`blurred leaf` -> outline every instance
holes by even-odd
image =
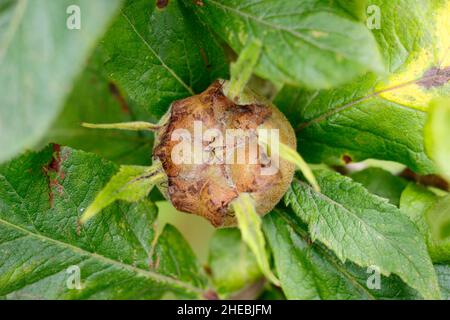
[[[372,270],[360,268],[348,262],[344,264],[338,260],[334,254],[319,243],[312,243],[308,237],[306,229],[298,222],[289,217],[286,213],[276,210],[263,219],[265,233],[274,255],[275,265],[280,278],[282,289],[289,299],[372,299],[413,299],[418,298],[417,292],[405,285],[395,274],[388,277],[380,276],[380,286],[369,288],[368,283],[369,277],[374,274]]]
[[[160,236],[159,236],[156,244],[152,251],[152,258],[150,263],[151,267],[154,271],[185,282],[186,283],[190,283],[199,288],[204,288],[206,285],[206,279],[196,259],[196,257],[189,244],[175,227],[169,224],[166,224]],[[189,295],[184,295],[184,297],[189,297]]]
[[[190,244],[199,260],[202,264],[206,263],[208,255],[210,240],[216,230],[209,222],[209,221],[200,216],[177,211],[169,201],[164,201],[156,200],[156,204],[158,207],[160,214],[158,217],[158,230],[162,230],[166,224],[170,224],[176,227],[183,235]],[[158,189],[154,188],[148,197],[154,201],[152,195]]]
[[[262,275],[256,260],[253,254],[244,242],[242,241],[239,229],[218,229],[215,233],[210,243],[209,257],[208,259],[214,285],[218,293],[226,296],[247,286],[258,280]]]
[[[356,19],[360,21],[364,21],[365,23],[366,13],[366,9],[368,6],[367,4],[368,0],[336,0],[337,4]]]
[[[400,198],[403,190],[404,190],[408,183],[407,181],[397,176],[395,176],[389,172],[380,168],[374,168],[368,168],[359,172],[355,172],[349,175],[353,180],[360,183],[371,193],[387,199],[393,204],[398,207],[400,203]]]
[[[297,179],[292,184],[285,197],[285,202],[292,207],[297,216],[307,223],[313,241],[318,240],[335,252],[342,261],[349,260],[361,266],[366,267],[374,265],[380,269],[381,273],[387,276],[392,273],[397,275],[410,286],[418,291],[427,299],[436,299],[440,298],[436,276],[423,238],[413,223],[406,217],[393,205],[386,200],[371,194],[359,184],[352,181],[348,178],[327,170],[318,170],[314,172],[318,180],[322,193],[317,193],[307,184]]]
[[[425,129],[425,139],[426,149],[431,158],[435,161],[441,173],[450,179],[450,144],[448,140],[450,136],[450,98],[433,101],[431,104]]]
[[[426,222],[425,213],[432,208],[437,201],[438,200],[438,196],[426,188],[422,186],[418,185],[414,183],[410,183],[405,189],[402,193],[400,201],[400,210],[404,213],[415,223],[419,230],[423,235],[427,235],[429,231],[429,228]]]
[[[450,262],[450,239],[444,241],[432,234],[430,225],[439,224],[440,219],[438,218],[442,215],[448,215],[450,212],[450,206],[449,202],[450,196],[443,197],[439,197],[425,188],[412,183],[402,192],[400,206],[401,212],[405,213],[416,225],[423,236],[427,243],[429,254],[434,262]]]
[[[54,146],[37,153],[28,153],[0,167],[0,249],[2,260],[0,267],[0,294],[12,299],[140,299],[159,298],[166,290],[192,297],[198,297],[204,288],[196,286],[199,282],[191,273],[188,281],[183,272],[178,274],[183,279],[174,277],[172,273],[157,272],[149,266],[153,250],[156,209],[155,205],[145,200],[134,204],[116,203],[105,209],[102,215],[95,218],[83,227],[78,224],[79,217],[88,204],[92,202],[96,194],[118,170],[117,166],[94,155],[71,149]],[[70,279],[68,268],[79,267],[81,278],[81,290],[69,289],[67,284]],[[186,252],[173,253],[169,261],[160,261],[161,264],[177,264],[179,258],[186,263]],[[157,241],[162,244],[165,235]]]
[[[280,288],[279,287],[271,286],[267,286],[265,289],[258,298],[258,300],[286,300],[286,298],[284,294]]]
[[[380,53],[373,37],[363,24],[356,21],[348,13],[346,9],[337,4],[316,0],[300,1],[292,0],[282,2],[275,0],[257,2],[249,0],[203,0],[201,7],[193,2],[189,2],[197,15],[204,21],[238,53],[242,50],[249,38],[257,38],[263,42],[263,51],[255,70],[256,74],[275,83],[287,83],[293,85],[300,85],[312,88],[326,88],[344,83],[369,70],[376,71],[383,71]]]
[[[2,101],[0,108],[0,161],[6,160],[26,148],[30,148],[41,138],[59,112],[75,78],[82,68],[90,51],[119,7],[121,0],[63,0],[59,1],[47,0],[19,0],[14,2],[10,1],[0,7],[0,35],[0,83],[0,94]],[[66,21],[71,15],[65,12],[70,5],[77,5],[81,11],[81,30],[69,30],[66,25]]]
[[[380,7],[382,15],[381,29],[373,31],[390,72],[388,76],[365,75],[353,83],[331,90],[307,91],[287,86],[278,94],[275,103],[286,114],[297,131],[299,148],[307,161],[317,163],[323,162],[340,165],[344,163],[344,159],[359,161],[369,158],[395,161],[405,164],[416,172],[425,174],[435,172],[436,168],[424,150],[423,128],[429,103],[435,97],[446,96],[450,93],[449,76],[450,60],[447,48],[450,47],[448,34],[450,30],[449,22],[450,2],[421,0],[415,2],[396,0],[388,1],[380,0],[368,2]]]
[[[427,218],[431,226],[432,233],[436,239],[441,240],[447,240],[450,244],[450,194],[440,200],[432,210],[428,214]],[[448,251],[450,252],[450,248]]]
[[[450,195],[448,195],[440,199],[433,208],[427,214],[427,218],[429,223],[431,227],[431,231],[435,239],[439,240],[437,241],[448,240],[445,242],[449,243],[449,247],[447,251],[450,256]]]
[[[127,2],[120,15],[111,28],[102,42],[109,56],[106,67],[109,73],[137,104],[144,111],[149,115],[157,117],[163,115],[173,101],[189,96],[202,91],[217,78],[226,77],[228,70],[223,51],[214,39],[209,30],[200,24],[194,15],[189,14],[184,7],[183,1],[173,0],[163,9],[158,9],[155,1],[137,0]]]
[[[435,267],[438,278],[440,284],[442,296],[443,300],[449,300],[450,298],[450,266],[448,265],[436,265]]]
[[[54,122],[41,144],[46,145],[49,141],[79,149],[96,153],[107,159],[121,164],[150,165],[153,135],[143,132],[129,132],[114,130],[97,130],[85,128],[80,125],[84,122],[99,123],[130,122],[139,118],[147,121],[145,114],[139,112],[138,108],[130,102],[128,98],[108,77],[104,68],[105,57],[103,50],[97,48],[89,60],[87,67],[77,81],[66,103],[62,112]]]

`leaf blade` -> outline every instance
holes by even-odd
[[[158,9],[155,2],[150,2],[143,0],[127,1],[120,15],[106,35],[102,42],[102,47],[108,55],[106,67],[111,76],[128,94],[130,98],[143,113],[154,118],[159,118],[166,112],[173,101],[181,99],[202,91],[212,82],[218,78],[225,78],[228,74],[227,62],[221,47],[217,43],[208,28],[202,25],[185,7],[184,1],[175,0],[170,2],[163,10]]]
[[[445,263],[450,261],[450,239],[443,238],[440,231],[442,226],[448,217],[448,213],[450,209],[450,196],[446,195],[442,196],[438,196],[426,188],[410,183],[401,195],[400,207],[401,211],[411,219],[416,225],[426,241],[431,258],[436,263]]]
[[[9,29],[4,37],[0,57],[0,66],[2,70],[0,77],[0,93],[4,98],[0,111],[0,143],[3,147],[0,153],[0,161],[7,160],[25,148],[32,148],[43,135],[57,115],[72,84],[81,69],[96,40],[102,33],[120,5],[120,0],[107,1],[103,0],[94,2],[84,0],[55,2],[47,0],[35,1],[22,0],[15,2],[16,8],[12,5],[3,9],[0,15],[8,17],[13,9],[12,17],[9,21]],[[66,10],[69,5],[77,5],[84,10],[81,30],[69,30],[66,26],[67,15]],[[40,24],[40,28],[36,29],[35,24]],[[7,23],[1,28],[8,28]]]
[[[280,277],[281,285],[288,299],[321,299],[325,300],[336,299],[340,300],[345,299],[414,299],[418,298],[417,292],[407,286],[397,277],[393,275],[389,277],[380,276],[380,287],[369,287],[369,278],[373,273],[348,262],[344,263],[340,262],[336,256],[321,244],[317,242],[312,243],[308,236],[306,228],[297,219],[293,219],[292,214],[277,209],[264,218],[264,230],[273,253],[276,269]]]
[[[253,283],[263,276],[253,254],[247,245],[243,242],[239,229],[220,229],[216,231],[211,240],[209,252],[208,261],[211,270],[213,282],[219,293],[227,297],[231,294]]]
[[[97,123],[105,122],[109,123],[128,122],[144,117],[131,102],[127,95],[109,77],[104,67],[105,57],[104,51],[97,47],[90,59],[85,69],[76,82],[60,114],[51,127],[40,145],[45,146],[49,143],[55,143],[70,146],[76,149],[93,152],[102,157],[120,164],[149,165],[150,161],[148,153],[152,146],[153,138],[150,134],[143,132],[134,132],[99,130],[95,130],[84,128],[80,124],[84,122]]]
[[[401,162],[416,172],[427,174],[436,172],[436,166],[425,151],[423,130],[426,119],[426,110],[431,99],[448,95],[450,88],[448,76],[443,76],[449,66],[447,57],[448,37],[444,36],[440,30],[449,30],[445,23],[448,19],[448,2],[438,1],[417,1],[413,7],[406,1],[389,1],[378,0],[369,2],[382,8],[384,24],[380,30],[373,30],[385,60],[389,67],[389,74],[382,76],[368,74],[349,84],[330,90],[306,91],[287,86],[279,93],[275,102],[296,127],[299,145],[303,147],[302,154],[308,162],[316,163],[325,162],[332,165],[343,165],[347,160],[360,161],[371,158]],[[413,20],[417,27],[411,28],[397,28]]]
[[[38,153],[28,153],[0,167],[0,249],[3,258],[0,267],[0,293],[11,298],[26,298],[30,296],[40,299],[68,299],[159,298],[167,290],[197,298],[202,294],[203,288],[168,275],[156,272],[149,267],[149,259],[155,237],[154,225],[157,214],[156,205],[146,200],[134,204],[118,203],[106,208],[103,215],[95,218],[88,226],[79,226],[78,220],[83,208],[92,201],[95,195],[117,170],[117,166],[94,155],[63,147],[57,152],[47,148]],[[69,275],[66,268],[78,266],[81,273],[81,290],[74,290],[67,286]]]
[[[294,182],[285,197],[285,202],[293,208],[296,215],[308,224],[312,240],[319,240],[335,252],[339,259],[344,261],[348,259],[362,266],[377,265],[385,276],[394,272],[411,287],[417,289],[426,299],[436,299],[440,297],[436,276],[429,258],[424,240],[412,222],[401,214],[399,210],[385,200],[369,194],[364,188],[349,179],[325,170],[316,171],[322,193],[316,193],[306,184],[298,180]]]
[[[425,143],[426,149],[430,156],[436,163],[441,173],[450,179],[450,167],[449,163],[450,157],[450,148],[446,140],[450,135],[450,99],[439,99],[432,102],[430,108],[424,130],[425,134]]]
[[[356,21],[343,9],[338,5],[329,6],[319,1],[311,1],[307,3],[299,3],[295,1],[285,1],[282,5],[275,1],[267,1],[256,3],[249,1],[239,1],[207,0],[202,7],[191,4],[193,11],[214,30],[238,53],[242,50],[246,42],[251,37],[260,39],[264,46],[260,60],[255,71],[258,75],[277,83],[288,83],[292,85],[301,85],[314,88],[328,87],[342,83],[363,73],[369,69],[379,71],[383,69],[380,56],[373,37],[363,25]],[[336,28],[338,24],[346,32],[338,32]],[[355,43],[361,44],[356,47]]]
[[[371,193],[379,196],[383,198],[389,199],[390,202],[398,207],[400,203],[401,194],[406,187],[408,182],[400,177],[394,175],[389,172],[380,168],[372,167],[357,172],[351,173],[349,176],[355,181],[360,183]]]

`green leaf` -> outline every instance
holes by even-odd
[[[228,70],[223,51],[207,28],[201,25],[195,16],[191,15],[184,7],[183,1],[173,0],[163,9],[158,9],[155,1],[138,0],[127,2],[120,15],[108,32],[102,43],[108,54],[109,58],[106,67],[110,74],[127,93],[138,106],[149,115],[157,117],[163,115],[173,101],[189,96],[202,91],[213,81],[221,77],[226,77]]]
[[[384,198],[388,199],[390,202],[398,207],[400,203],[400,199],[402,192],[408,184],[407,181],[397,176],[395,176],[389,172],[380,168],[373,167],[361,171],[355,172],[349,175],[353,180],[362,184],[369,192]]]
[[[81,223],[85,223],[95,215],[109,205],[118,200],[123,200],[129,202],[136,202],[143,199],[148,195],[155,184],[163,180],[165,175],[161,170],[161,166],[153,166],[149,167],[139,166],[124,165],[120,167],[119,172],[115,174],[102,190],[97,194],[95,199],[84,212],[80,220]]]
[[[275,83],[288,83],[292,85],[300,85],[312,88],[326,88],[344,83],[369,70],[379,71],[383,70],[380,54],[375,41],[369,30],[363,24],[356,21],[339,5],[317,0],[302,1],[290,0],[281,2],[276,0],[263,1],[257,2],[249,0],[203,0],[203,5],[198,6],[191,2],[192,10],[233,48],[236,52],[240,53],[250,38],[256,38],[262,41],[263,45],[262,55],[255,69],[256,74]]]
[[[435,161],[441,173],[450,179],[450,145],[447,140],[450,135],[450,98],[433,101],[431,104],[425,129],[425,141],[426,149],[431,158]]]
[[[284,292],[289,299],[326,299],[413,299],[418,298],[417,292],[405,285],[395,274],[388,277],[380,276],[379,286],[372,282],[373,270],[359,267],[348,262],[344,264],[330,251],[318,242],[312,243],[308,236],[306,229],[301,223],[280,210],[276,210],[263,218],[264,230],[273,253],[276,268]]]
[[[156,245],[152,250],[150,266],[154,271],[185,282],[186,283],[191,283],[198,288],[202,288],[206,286],[206,280],[197,261],[194,253],[188,243],[174,226],[166,224],[161,234],[158,238]]]
[[[104,53],[101,49],[97,48],[89,60],[88,64],[81,76],[77,80],[67,100],[62,112],[54,122],[43,141],[42,146],[52,142],[95,153],[107,159],[122,164],[149,165],[150,161],[149,155],[152,148],[153,136],[144,132],[126,132],[114,130],[95,130],[81,127],[81,123],[85,122],[98,123],[128,122],[141,118],[145,120],[145,116],[139,113],[138,109],[107,75],[103,65],[105,60]]]
[[[400,210],[404,213],[415,223],[419,230],[423,235],[428,235],[429,229],[425,217],[425,213],[433,207],[438,200],[438,196],[426,188],[415,184],[416,183],[410,183],[405,189],[402,193],[400,201]]]
[[[64,0],[60,1],[46,0],[20,0],[10,1],[0,7],[0,35],[0,70],[0,94],[2,101],[0,108],[0,161],[10,158],[24,149],[31,147],[42,138],[45,132],[58,114],[66,96],[70,91],[75,78],[82,68],[91,49],[120,5],[121,0],[102,0],[98,1],[82,0]],[[70,5],[77,5],[81,11],[81,30],[69,30],[65,24],[70,15],[65,12]]]
[[[341,7],[352,16],[356,19],[360,21],[364,21],[365,23],[366,15],[366,9],[368,6],[367,4],[368,0],[337,0],[338,5]]]
[[[432,233],[432,227],[436,222],[439,226],[440,216],[443,215],[447,215],[450,210],[450,204],[449,202],[450,196],[440,197],[425,188],[412,183],[403,191],[401,196],[400,209],[405,214],[414,222],[423,236],[427,243],[429,254],[434,262],[450,262],[450,238],[444,241]]]
[[[264,235],[262,231],[261,219],[256,211],[254,202],[249,193],[241,193],[237,199],[232,202],[233,209],[237,219],[239,228],[241,232],[243,241],[245,242],[253,253],[262,273],[266,276],[269,281],[276,285],[279,285],[279,281],[272,272],[270,267],[268,255],[266,251],[266,245]]]
[[[450,266],[448,265],[436,265],[435,267],[441,289],[442,297],[445,301],[450,299]]]
[[[392,273],[396,274],[407,284],[418,291],[427,299],[438,299],[440,296],[436,276],[423,238],[413,223],[394,206],[390,204],[386,200],[371,194],[359,184],[348,178],[327,170],[316,170],[315,174],[321,187],[322,193],[317,193],[307,184],[297,179],[292,184],[285,197],[285,202],[292,207],[297,216],[307,223],[313,241],[318,240],[335,252],[342,261],[349,260],[361,266],[377,266],[383,274],[387,276]]]
[[[258,300],[286,300],[286,298],[281,289],[277,287],[271,286],[266,286],[264,291],[259,295]]]
[[[315,163],[325,162],[329,164],[342,165],[345,159],[356,161],[372,158],[400,162],[417,172],[425,174],[436,172],[435,165],[425,152],[423,130],[426,119],[426,110],[432,98],[449,95],[450,87],[446,73],[450,65],[450,60],[447,49],[450,45],[448,36],[449,2],[421,0],[413,2],[396,0],[390,1],[368,1],[380,7],[382,14],[382,22],[381,29],[373,31],[390,72],[387,76],[366,75],[349,84],[330,90],[307,91],[287,86],[278,94],[275,103],[287,115],[297,132],[299,149],[306,160]]]
[[[450,194],[438,201],[431,211],[427,215],[427,219],[431,227],[431,231],[434,238],[439,241],[446,241],[449,245],[449,247],[447,251],[450,255]],[[450,256],[449,260],[450,262]]]
[[[64,147],[60,149],[55,146],[53,150],[49,147],[38,153],[28,153],[0,167],[0,250],[2,258],[0,265],[0,294],[12,299],[142,299],[159,298],[166,290],[196,298],[202,294],[204,287],[198,287],[194,276],[186,281],[154,271],[149,266],[155,234],[156,205],[146,200],[133,204],[118,202],[105,209],[102,215],[95,218],[83,227],[77,222],[83,211],[118,169],[116,165],[91,154]],[[81,278],[81,290],[69,289],[67,285],[71,275],[68,270],[79,267]],[[178,255],[173,254],[171,261],[178,260]]]
[[[448,216],[450,209],[450,196],[439,197],[432,192],[421,186],[412,183],[403,191],[400,203],[400,210],[407,215],[416,225],[426,241],[431,258],[435,262],[450,262],[450,239],[444,240],[433,231],[441,225],[442,217]]]
[[[242,241],[239,229],[218,229],[211,240],[208,260],[214,285],[218,292],[226,297],[230,294],[250,285],[263,276],[254,256],[246,244]]]

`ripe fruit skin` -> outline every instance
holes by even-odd
[[[248,160],[248,148],[243,145],[238,145],[235,150],[242,147],[247,156],[245,163],[193,164],[176,164],[172,159],[172,150],[180,141],[172,141],[172,133],[177,129],[187,129],[194,137],[194,121],[201,121],[203,125],[203,130],[214,128],[219,129],[225,138],[227,129],[241,129],[245,130],[254,129],[279,129],[280,141],[296,150],[296,139],[294,131],[285,116],[269,102],[246,89],[234,103],[224,95],[228,87],[228,81],[218,80],[200,94],[184,99],[173,102],[167,113],[160,121],[161,128],[157,133],[153,155],[155,163],[160,162],[167,176],[167,186],[159,186],[162,192],[178,210],[203,216],[207,219],[216,227],[235,226],[237,222],[230,204],[241,193],[246,192],[250,194],[254,200],[257,213],[262,216],[271,210],[279,201],[287,190],[292,180],[296,166],[280,158],[279,163],[279,168],[274,175],[261,175],[262,162],[267,164],[264,155],[258,159],[257,164],[250,164]],[[223,152],[224,147],[220,148],[203,141],[201,145],[214,155],[214,152]]]

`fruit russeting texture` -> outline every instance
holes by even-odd
[[[253,199],[258,214],[263,215],[270,211],[278,202],[286,191],[293,177],[295,165],[280,158],[277,162],[272,174],[264,174],[262,169],[275,166],[270,155],[270,149],[263,148],[257,143],[258,151],[253,159],[250,145],[255,145],[258,140],[258,131],[262,129],[272,130],[278,128],[279,142],[296,149],[296,140],[294,131],[288,121],[281,112],[269,102],[247,89],[237,98],[232,101],[226,94],[229,81],[219,80],[212,84],[202,93],[172,103],[168,112],[161,120],[161,128],[157,133],[153,156],[155,162],[160,162],[167,177],[167,184],[162,184],[162,192],[178,210],[199,215],[209,220],[216,227],[237,225],[231,204],[242,193],[249,193]],[[174,161],[180,141],[172,139],[177,130],[184,130],[185,138],[194,137],[189,144],[201,143],[201,154],[192,153],[191,161],[185,162]],[[197,136],[196,127],[200,122],[204,133],[210,129],[220,132],[223,139],[216,139],[216,135],[206,139]],[[245,155],[245,161],[239,161],[239,155]],[[204,160],[198,162],[194,159],[199,156]],[[234,139],[229,139],[231,133],[235,134]],[[211,161],[204,161],[205,157]]]

